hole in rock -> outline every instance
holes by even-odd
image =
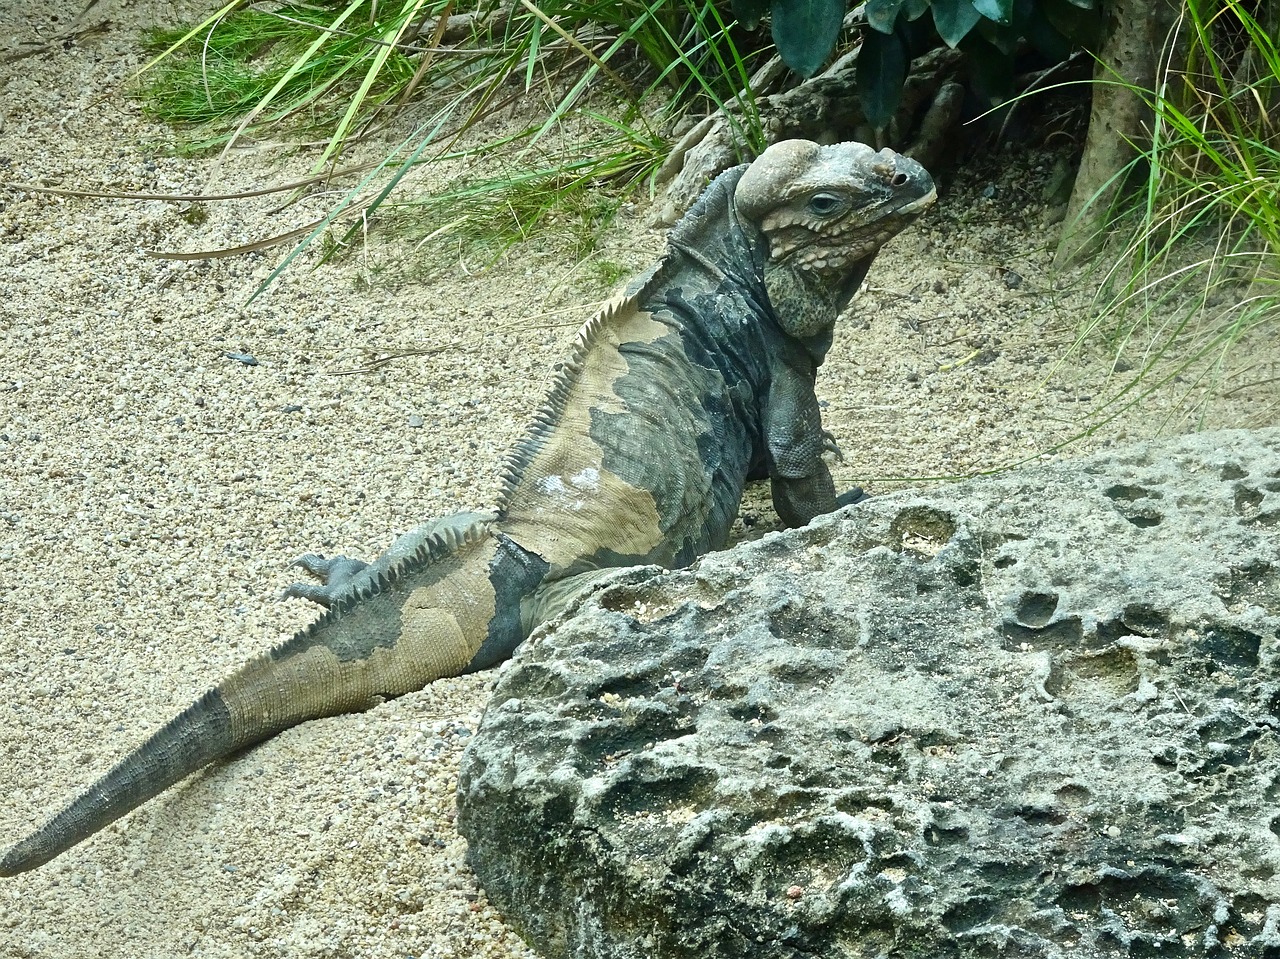
[[[942,924],[953,933],[959,933],[977,926],[986,926],[999,914],[998,901],[987,897],[970,897],[949,909],[942,917]]]
[[[1079,808],[1092,801],[1092,794],[1086,787],[1073,783],[1069,783],[1057,789],[1054,794],[1059,801],[1072,808]]]
[[[1050,694],[1065,701],[1113,702],[1136,691],[1141,678],[1130,650],[1118,647],[1112,647],[1101,652],[1072,657],[1053,670],[1051,677],[1043,684]]]
[[[769,706],[762,703],[745,701],[734,703],[728,707],[729,715],[735,720],[748,722],[755,721],[762,723],[771,722],[776,719],[778,714]]]
[[[1231,669],[1248,671],[1258,667],[1262,638],[1259,634],[1235,625],[1222,624],[1209,626],[1204,632],[1201,646],[1215,661]]]
[[[949,514],[927,507],[911,507],[900,512],[891,523],[890,530],[891,536],[890,545],[903,551],[932,556],[937,554],[955,534],[957,527],[955,520]]]
[[[942,846],[956,845],[967,842],[969,837],[969,830],[962,826],[946,826],[938,824],[934,824],[927,827],[924,833],[924,838],[929,845]]]
[[[1149,528],[1159,525],[1163,520],[1163,516],[1159,513],[1153,510],[1146,510],[1142,511],[1132,511],[1126,512],[1122,511],[1121,514],[1126,520],[1136,527],[1141,528]]]
[[[1244,516],[1252,515],[1256,512],[1263,499],[1263,493],[1251,487],[1239,486],[1234,495],[1234,505],[1238,514]]]
[[[1030,591],[1023,594],[1018,601],[1016,616],[1019,623],[1030,628],[1040,628],[1048,624],[1057,608],[1059,597],[1056,593]]]
[[[981,585],[981,572],[977,565],[971,562],[966,562],[952,567],[951,574],[953,582],[962,589]]]
[[[1006,649],[1022,651],[1059,650],[1081,647],[1083,639],[1083,628],[1079,617],[1068,617],[1039,628],[1028,627],[1016,622],[1005,620],[1002,625]]]
[[[713,771],[670,762],[652,761],[647,762],[635,761],[631,777],[611,783],[601,805],[606,806],[618,817],[631,817],[643,812],[665,812],[677,809],[705,809],[714,802],[719,778]]]
[[[820,648],[828,648],[839,645],[840,636],[833,626],[841,625],[842,621],[824,604],[806,599],[799,601],[787,601],[767,611],[767,628],[773,637],[791,642],[800,641],[803,645]]]
[[[1152,490],[1136,485],[1117,484],[1110,487],[1105,491],[1105,495],[1114,501],[1134,502],[1143,499],[1161,499],[1163,495],[1159,490]]]
[[[1125,606],[1121,619],[1124,625],[1134,634],[1145,637],[1153,637],[1167,634],[1170,624],[1169,617],[1163,612],[1148,604],[1140,603],[1133,603]]]

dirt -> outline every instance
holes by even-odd
[[[316,192],[281,210],[278,197],[199,203],[71,197],[28,191],[30,185],[115,192],[208,194],[288,181],[307,172],[314,155],[262,149],[222,158],[179,156],[175,131],[147,120],[120,85],[142,62],[138,39],[144,27],[197,20],[212,3],[101,0],[79,19],[80,4],[58,0],[27,11],[0,6],[0,780],[0,844],[25,834],[228,670],[306,624],[314,610],[300,601],[279,601],[293,558],[310,550],[370,557],[422,519],[492,503],[504,454],[525,427],[576,327],[609,292],[604,275],[641,270],[662,248],[662,233],[624,216],[585,262],[566,260],[549,244],[519,247],[487,270],[463,261],[428,282],[392,282],[378,267],[395,242],[385,238],[314,271],[315,253],[302,256],[263,297],[248,299],[283,256],[281,248],[224,259],[161,259],[153,251],[201,252],[285,232],[322,214],[333,197]],[[363,714],[309,723],[196,776],[36,872],[0,882],[0,957],[323,956],[531,956],[477,889],[452,821],[457,759],[482,711],[492,676],[447,680]],[[1060,289],[1047,264],[1056,229],[1039,193],[1055,158],[1050,154],[995,154],[949,182],[938,210],[886,250],[841,330],[820,382],[827,424],[845,450],[836,481],[879,491],[1038,457],[1088,426],[1085,416],[1115,384],[1108,353],[1090,349],[1045,379],[1086,315],[1086,288]],[[1248,348],[1231,396],[1213,406],[1206,425],[1248,426],[1274,421],[1275,385],[1244,388],[1275,374],[1275,346],[1265,342]],[[1177,409],[1180,386],[1068,448],[1065,454],[1198,424]],[[762,487],[744,502],[744,531],[753,535],[775,523]],[[104,21],[106,29],[68,39],[69,31]]]

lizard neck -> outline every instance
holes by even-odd
[[[876,256],[872,253],[855,264],[844,283],[837,285],[820,273],[770,259],[764,266],[764,280],[770,304],[778,323],[787,334],[803,339],[818,337],[825,332],[829,345],[831,328],[856,293]]]

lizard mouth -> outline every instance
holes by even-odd
[[[930,189],[929,193],[914,200],[899,208],[898,213],[907,215],[916,214],[923,211],[934,204],[937,199],[937,189],[934,187]]]

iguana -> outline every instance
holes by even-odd
[[[793,527],[860,497],[860,489],[838,497],[822,454],[835,446],[821,424],[814,379],[832,341],[834,322],[858,289],[881,245],[915,219],[936,197],[933,182],[918,162],[854,142],[827,146],[790,139],[718,177],[670,235],[667,254],[586,323],[534,423],[507,463],[498,509],[491,513],[465,513],[432,522],[401,537],[373,563],[308,555],[297,562],[321,581],[286,591],[329,607],[309,628],[246,664],[193,703],[38,830],[9,849],[0,860],[0,876],[11,876],[39,866],[203,766],[308,719],[364,709],[443,677],[486,668],[506,658],[529,633],[611,568],[647,563],[677,568],[726,543],[747,479],[769,477],[779,518]]]

